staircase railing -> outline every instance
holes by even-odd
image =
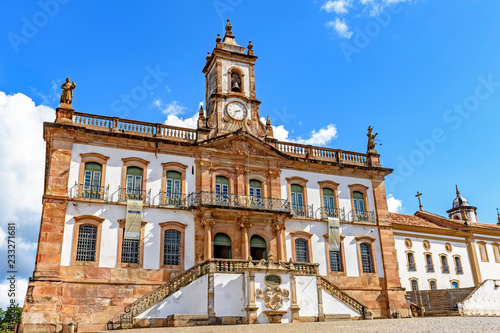
[[[368,307],[363,304],[355,299],[344,292],[337,286],[328,280],[323,277],[320,277],[321,281],[321,285],[324,290],[334,297],[341,301],[345,304],[350,307],[354,310],[361,314],[364,319],[372,318],[372,313],[368,309]]]

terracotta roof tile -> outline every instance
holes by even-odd
[[[441,229],[448,229],[448,228],[436,224],[424,219],[414,215],[410,215],[397,213],[389,213],[389,216],[392,222],[393,223],[409,225],[415,226],[426,227]]]

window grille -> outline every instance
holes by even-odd
[[[332,272],[342,272],[343,270],[341,258],[341,254],[340,250],[331,250],[329,251],[330,257],[330,268]]]
[[[122,253],[121,262],[124,263],[139,263],[139,256],[140,240],[136,239],[123,239],[122,246]]]
[[[163,265],[180,265],[180,253],[181,249],[180,236],[180,232],[173,230],[166,230],[164,233],[164,252]]]
[[[302,239],[296,239],[295,241],[295,245],[296,261],[299,262],[309,262],[309,257],[308,252],[307,241],[306,241]]]
[[[374,270],[372,256],[370,245],[365,243],[361,243],[363,244],[360,244],[361,257],[362,269],[363,273],[374,273]]]
[[[84,224],[79,227],[77,247],[76,256],[76,261],[95,261],[95,257],[97,236],[97,227],[92,225]]]

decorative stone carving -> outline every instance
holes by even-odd
[[[256,292],[257,299],[263,299],[266,307],[273,310],[277,310],[283,307],[283,300],[289,300],[290,293],[288,289],[282,289],[278,286],[274,288],[266,287],[265,291],[260,288],[257,289]]]

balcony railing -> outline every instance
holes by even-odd
[[[329,217],[338,218],[342,221],[345,221],[346,218],[345,213],[345,209],[343,208],[334,208],[322,207],[317,209],[315,213],[315,217],[318,219],[325,219]]]
[[[173,207],[187,207],[188,205],[188,198],[185,194],[175,193],[164,192],[160,192],[159,199],[159,204],[160,206]]]
[[[426,272],[430,273],[434,273],[435,272],[434,267],[434,265],[432,264],[427,264],[426,267]]]
[[[444,274],[450,273],[449,266],[447,265],[443,265],[442,268],[442,273],[446,273]]]
[[[311,206],[301,205],[291,205],[291,211],[294,216],[297,217],[314,218],[314,210],[312,204]]]
[[[129,200],[135,200],[142,201],[147,204],[150,203],[151,194],[151,190],[132,190],[123,188],[119,188],[118,193],[118,197],[120,202],[123,202]]]
[[[290,205],[288,201],[284,199],[266,198],[252,196],[232,194],[224,194],[212,192],[202,192],[189,194],[188,206],[203,206],[207,205],[214,206],[219,206],[231,208],[238,208],[285,212],[290,212]]]
[[[348,220],[350,221],[369,222],[374,223],[376,222],[375,215],[373,211],[350,211],[348,214]]]
[[[416,264],[414,263],[409,263],[408,266],[408,271],[416,271]]]
[[[456,274],[463,274],[463,268],[461,266],[457,266],[459,267],[456,267]]]
[[[75,184],[70,190],[70,196],[74,198],[96,199],[99,200],[107,200],[109,195],[109,186],[98,186],[79,184]]]

